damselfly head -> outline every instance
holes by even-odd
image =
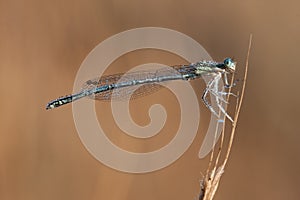
[[[226,58],[224,61],[224,63],[225,69],[231,71],[229,72],[234,72],[236,68],[236,62],[232,61],[234,60],[230,58]]]

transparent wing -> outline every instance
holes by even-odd
[[[120,101],[125,100],[129,98],[134,99],[148,95],[154,93],[164,87],[158,84],[152,83],[150,84],[144,84],[127,87],[120,88],[116,88],[112,90],[110,90],[95,94],[89,97],[94,99],[97,100],[107,100],[107,101],[111,100],[115,100]],[[100,87],[105,85],[114,84],[118,82],[119,81],[130,81],[138,79],[144,79],[149,78],[153,76],[153,72],[145,71],[140,71],[136,73],[134,72],[126,74],[123,73],[105,76],[103,76],[100,78],[96,78],[85,82],[82,88],[85,90],[87,89],[88,90],[96,87]]]
[[[164,87],[158,83],[162,80],[172,80],[183,79],[183,74],[189,77],[195,77],[194,68],[192,65],[184,65],[182,66],[176,66],[164,68],[156,70],[148,70],[126,73],[127,74],[121,73],[112,75],[104,76],[90,80],[84,83],[83,90],[89,90],[97,87],[106,86],[112,84],[121,84],[125,83],[126,87],[117,87],[112,90],[105,91],[89,96],[91,98],[98,100],[125,100],[130,98],[134,99],[148,95],[153,93]],[[143,83],[144,81],[147,82],[147,80],[158,80],[150,83]]]

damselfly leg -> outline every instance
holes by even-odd
[[[222,117],[220,115],[220,114],[216,109],[219,109],[232,123],[233,121],[233,120],[230,116],[226,111],[226,110],[222,104],[226,104],[230,103],[223,97],[228,97],[226,96],[231,95],[236,97],[238,96],[233,93],[229,92],[225,92],[224,90],[226,87],[219,83],[222,80],[222,72],[215,74],[207,84],[207,85],[202,96],[202,99],[206,107],[218,118]],[[213,97],[217,106],[217,108],[214,108],[211,104],[207,99],[207,95],[211,93],[211,97]],[[226,77],[224,76],[225,81],[224,79],[225,84],[228,83],[227,79],[227,75]]]

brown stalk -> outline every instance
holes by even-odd
[[[252,43],[252,34],[250,34],[248,50],[247,55],[246,62],[245,66],[244,79],[241,92],[239,98],[237,98],[234,115],[234,119],[231,125],[231,132],[229,141],[227,149],[223,162],[219,167],[218,165],[224,141],[225,127],[226,129],[225,122],[225,117],[224,120],[222,132],[220,144],[213,168],[211,170],[211,165],[213,161],[214,157],[214,147],[212,151],[207,171],[203,179],[200,184],[201,190],[199,196],[199,200],[212,200],[215,194],[220,182],[221,177],[224,171],[226,165],[228,161],[233,143],[236,128],[238,119],[243,101],[246,84],[247,79],[248,67],[250,52],[251,47]],[[231,85],[233,82],[234,76],[232,76]],[[230,99],[228,94],[227,101]],[[229,92],[231,92],[231,88],[229,88]]]

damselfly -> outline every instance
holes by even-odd
[[[132,86],[141,86],[136,90],[134,92],[132,98],[148,93],[161,87],[158,83],[175,80],[183,80],[187,81],[206,76],[210,78],[204,91],[202,97],[202,99],[207,108],[215,115],[219,117],[218,113],[211,105],[207,99],[208,92],[209,93],[214,96],[217,102],[218,107],[223,114],[229,119],[233,121],[219,101],[227,103],[223,96],[230,94],[224,91],[224,87],[220,88],[219,83],[223,76],[224,78],[225,86],[229,86],[227,79],[227,74],[231,74],[235,72],[236,64],[231,58],[226,58],[223,62],[219,63],[214,61],[201,61],[187,65],[177,66],[173,66],[169,68],[164,68],[156,70],[142,71],[132,72],[124,74],[116,74],[90,80],[85,83],[80,92],[62,97],[51,101],[47,104],[46,109],[52,109],[75,101],[84,97],[91,97],[97,100],[123,99],[126,94],[131,94],[130,89],[131,91]]]

